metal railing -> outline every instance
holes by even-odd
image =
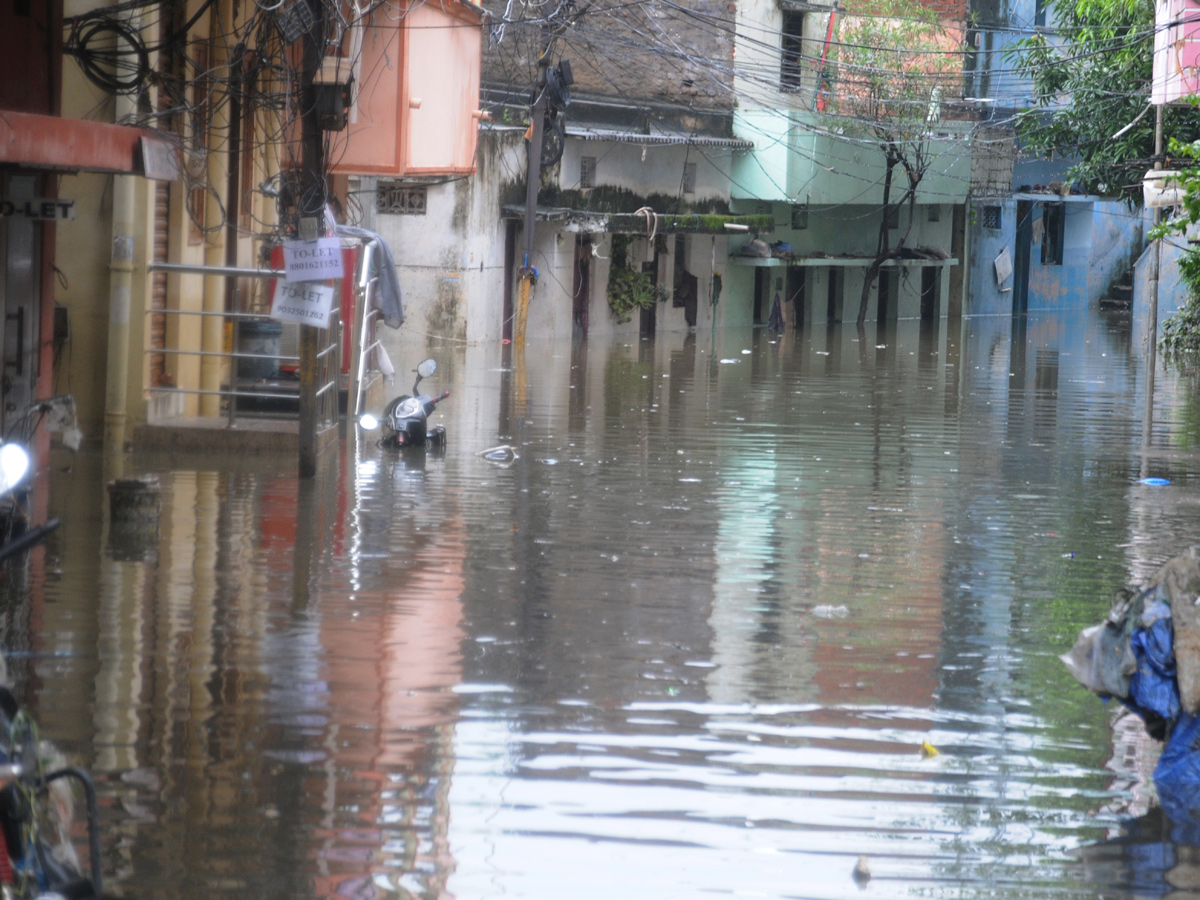
[[[228,428],[236,427],[239,411],[239,401],[289,401],[294,393],[288,389],[293,383],[297,386],[294,396],[299,397],[299,381],[273,379],[241,373],[249,371],[263,371],[274,366],[270,374],[278,374],[281,366],[300,362],[299,356],[285,355],[278,351],[248,351],[242,347],[241,324],[250,322],[280,324],[263,314],[245,312],[169,309],[155,309],[149,314],[184,317],[216,317],[222,320],[222,336],[232,326],[234,337],[232,350],[194,349],[170,346],[149,348],[145,353],[179,357],[214,358],[228,361],[227,371],[221,374],[221,388],[189,387],[159,387],[160,391],[201,396],[220,396],[225,402]],[[341,366],[342,326],[339,307],[336,302],[329,327],[318,330],[315,389],[317,421],[327,423],[338,421],[338,391]],[[235,277],[266,279],[284,278],[282,270],[156,262],[148,265],[150,270],[224,278]],[[258,364],[242,366],[247,360]]]
[[[364,244],[360,254],[355,313],[358,319],[356,333],[352,344],[357,350],[356,358],[352,359],[351,382],[353,389],[353,404],[350,419],[355,422],[363,411],[364,382],[369,371],[379,371],[373,367],[372,352],[382,343],[374,336],[376,323],[381,314],[374,306],[374,295],[379,279],[371,274],[373,258],[377,241],[371,240]]]

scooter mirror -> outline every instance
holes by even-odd
[[[28,471],[30,462],[28,453],[22,445],[14,443],[7,443],[0,447],[0,493],[6,493],[14,488],[24,477]]]
[[[437,371],[437,361],[432,358],[428,358],[419,363],[416,371],[421,378],[431,377]]]
[[[379,419],[375,416],[369,413],[363,413],[359,419],[359,424],[362,429],[369,431],[376,430],[380,425]]]

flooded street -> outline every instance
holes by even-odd
[[[133,457],[125,474],[159,474],[164,506],[156,539],[110,535],[100,453],[54,457],[50,511],[65,523],[31,567],[27,593],[10,583],[2,628],[18,690],[45,735],[94,771],[102,798],[108,890],[136,898],[576,898],[1149,897],[1200,874],[1194,850],[1162,841],[1165,825],[1142,818],[1142,844],[1118,841],[1120,820],[1143,815],[1152,741],[1074,682],[1057,657],[1106,612],[1113,588],[1142,579],[1197,537],[1200,406],[1192,381],[1160,376],[1152,435],[1143,430],[1144,369],[1128,324],[1081,316],[900,325],[861,344],[852,326],[779,337],[757,331],[663,336],[656,343],[529,346],[524,373],[507,364],[499,346],[433,351],[442,366],[427,387],[453,394],[438,410],[449,436],[445,456],[401,456],[349,439],[330,452],[316,482],[298,483],[295,459]],[[488,461],[478,452],[503,443],[518,449],[510,465]],[[861,855],[872,877],[851,877]]]

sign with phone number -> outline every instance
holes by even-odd
[[[279,280],[276,284],[270,318],[279,321],[305,324],[320,328],[328,328],[331,316],[335,291],[332,286],[313,282],[290,282]]]

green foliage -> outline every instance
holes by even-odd
[[[1189,297],[1180,309],[1163,323],[1160,347],[1169,361],[1179,364],[1190,358],[1193,363],[1200,354],[1200,252],[1188,247],[1181,255],[1179,261],[1180,277]],[[1200,159],[1200,141],[1185,143],[1173,138],[1170,143],[1170,153],[1178,158],[1173,164],[1189,159],[1193,164],[1181,166],[1180,182],[1185,191],[1184,199],[1175,216],[1151,230],[1151,239],[1161,239],[1176,235],[1185,235],[1192,226],[1200,222],[1200,170],[1193,162]]]
[[[1159,345],[1166,357],[1177,364],[1186,360],[1194,363],[1200,359],[1200,252],[1189,250],[1181,256],[1179,263],[1181,279],[1188,292],[1188,299],[1177,311],[1164,322]]]
[[[609,274],[607,295],[609,306],[619,323],[627,323],[632,317],[633,312],[652,307],[655,303],[666,299],[666,291],[654,284],[649,274],[636,270],[628,265],[629,235],[613,235],[611,259],[612,263]]]
[[[1152,73],[1154,6],[1149,0],[1050,0],[1049,13],[1058,27],[1054,35],[1037,34],[1016,43],[1006,54],[1007,61],[1033,82],[1035,105],[1019,114],[1017,125],[1025,153],[1053,153],[1075,160],[1066,177],[1091,193],[1121,197],[1135,203],[1140,195],[1141,177],[1150,166],[1154,149],[1154,114],[1147,111]],[[1168,108],[1165,114],[1165,132],[1188,142],[1200,137],[1200,119],[1192,109]],[[1136,119],[1138,123],[1117,137],[1113,137]]]

